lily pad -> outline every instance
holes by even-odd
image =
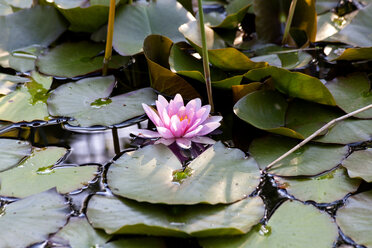
[[[160,145],[147,146],[133,152],[129,152],[123,155],[110,166],[107,175],[108,184],[113,193],[121,196],[139,201],[144,201],[154,203],[179,204],[188,204],[206,203],[210,204],[229,203],[242,199],[251,193],[258,185],[260,178],[260,173],[256,163],[252,158],[246,159],[244,153],[238,149],[229,149],[219,142],[208,149],[191,162],[184,173],[186,178],[179,179],[177,176],[182,172],[182,165],[174,154],[166,146]]]
[[[70,211],[64,197],[56,193],[55,188],[47,191],[22,199],[5,206],[4,208],[0,210],[1,215],[0,220],[0,227],[2,231],[0,233],[1,242],[0,247],[27,247],[32,244],[46,240],[51,232],[53,233],[59,230],[65,223],[68,217]]]
[[[109,126],[114,125],[144,114],[141,103],[145,103],[149,105],[153,104],[156,98],[155,92],[150,88],[146,88],[134,91],[113,97],[109,97],[115,84],[115,79],[112,75],[107,77],[96,77],[83,79],[76,82],[68,83],[61,86],[52,92],[48,100],[48,108],[50,115],[57,116],[73,117],[75,121],[68,121],[71,125],[87,127],[96,125]]]
[[[238,117],[256,127],[270,132],[284,135],[295,138],[303,139],[302,135],[288,128],[284,127],[285,123],[285,117],[288,104],[286,100],[283,95],[275,91],[260,90],[248,94],[239,100],[234,106],[234,112]]]
[[[304,201],[314,201],[318,203],[330,203],[341,199],[347,195],[348,193],[355,192],[358,188],[362,180],[355,179],[351,179],[348,177],[344,168],[340,168],[327,173],[320,176],[310,178],[300,179],[289,179],[281,178],[277,177],[276,179],[280,186],[281,187],[286,189],[288,193],[292,195],[298,199]]]
[[[25,83],[31,81],[29,80],[31,79],[18,76],[16,76],[0,73],[0,95],[6,95],[15,90],[18,84],[21,83]]]
[[[5,2],[14,7],[19,8],[31,8],[33,3],[33,1],[31,0],[4,0]]]
[[[372,191],[368,191],[349,197],[344,207],[339,209],[336,214],[336,221],[339,226],[344,234],[354,240],[357,244],[362,245],[366,247],[372,247],[372,231],[371,227],[372,219]]]
[[[146,37],[151,34],[157,34],[165,36],[169,38],[174,42],[186,41],[183,36],[178,30],[178,27],[183,24],[195,19],[192,14],[185,10],[182,5],[175,0],[157,0],[159,1],[147,3],[138,2],[128,5],[124,5],[117,10],[117,14],[115,20],[115,30],[113,39],[114,49],[123,55],[133,55],[142,51],[142,44]]]
[[[0,173],[0,195],[12,197],[24,197],[44,191],[53,187],[57,187],[58,192],[63,193],[67,193],[81,188],[85,186],[96,177],[97,171],[97,166],[58,166],[56,165],[65,155],[67,151],[65,148],[57,147],[49,147],[45,148],[34,148],[33,152],[30,157],[29,157],[16,167],[7,171]]]
[[[10,67],[15,70],[21,72],[26,72],[35,70],[35,66],[36,60],[37,58],[45,47],[44,47],[40,45],[33,45],[29,46],[13,50],[9,57],[9,67]]]
[[[53,243],[57,243],[64,246],[73,248],[92,247],[101,247],[112,237],[106,234],[102,231],[96,230],[91,226],[85,218],[71,217],[66,225],[57,233],[52,236],[51,240]]]
[[[0,16],[0,30],[2,30],[2,34],[0,37],[0,64],[5,67],[9,67],[8,55],[14,50],[36,44],[44,46],[47,46],[60,36],[66,29],[66,24],[63,18],[56,9],[50,6],[39,6],[39,5],[32,8],[18,11],[10,15],[4,16]],[[45,20],[49,20],[46,23]]]
[[[276,175],[287,176],[309,176],[316,175],[329,170],[337,166],[346,156],[348,152],[348,146],[328,145],[323,145],[307,144],[276,164],[269,172]],[[269,136],[256,139],[251,143],[249,150],[250,153],[255,159],[262,170],[269,164],[289,150],[298,144],[298,141],[293,139],[274,136]]]
[[[248,198],[230,205],[218,205],[214,206],[206,205],[184,206],[167,206],[144,203],[140,203],[130,200],[104,196],[96,195],[89,200],[87,214],[88,218],[95,228],[103,228],[107,233],[114,234],[140,234],[162,236],[177,236],[186,237],[189,235],[201,237],[221,235],[234,235],[243,234],[249,231],[251,227],[258,223],[264,214],[264,205],[261,197]]]
[[[372,182],[372,148],[371,148],[364,150],[354,151],[347,159],[342,162],[343,166],[347,168],[348,173],[350,177],[355,178],[361,178],[368,182]]]
[[[75,43],[64,43],[54,48],[48,52],[40,56],[37,61],[36,64],[40,72],[49,75],[71,78],[94,72],[102,69],[103,63],[103,55],[97,56],[105,49],[104,44],[98,43],[94,43],[86,41]],[[127,64],[130,58],[116,55],[110,59],[109,68],[118,68]]]
[[[27,141],[23,141],[12,139],[0,139],[0,171],[3,171],[16,165],[25,157],[31,154],[31,146]]]
[[[303,101],[295,101],[289,106],[286,121],[286,126],[300,133],[305,137],[310,135],[328,122],[343,115],[344,114],[336,109],[321,105]],[[322,135],[312,141],[325,143],[348,144],[358,142],[367,141],[371,139],[372,135],[372,120],[367,120],[347,119],[335,125]]]
[[[329,36],[329,40],[338,42],[342,42],[353,46],[362,47],[372,47],[372,28],[370,24],[372,21],[372,5],[370,2],[368,5],[361,9],[357,11],[357,15],[353,18],[349,24],[347,25],[340,31],[330,37]]]
[[[281,92],[289,96],[298,98],[323,104],[332,106],[336,105],[334,98],[328,90],[320,80],[314,77],[298,72],[291,72],[287,70],[280,68],[271,66],[263,68],[255,69],[250,71],[243,76],[252,81],[259,81],[270,76],[272,78],[275,88]]]
[[[349,61],[360,60],[371,60],[372,58],[372,47],[365,47],[361,48],[348,48],[343,51],[341,55],[333,59],[334,60],[345,60]]]
[[[52,83],[52,78],[43,76],[37,73],[38,72],[33,72],[31,76],[32,81],[24,84],[14,91],[6,96],[0,97],[0,120],[14,122],[20,122],[24,121],[29,122],[35,120],[48,120],[49,118],[46,102],[49,95],[48,91]]]
[[[312,205],[305,205],[296,201],[285,201],[274,213],[269,220],[266,227],[261,226],[257,226],[244,236],[225,238],[220,237],[216,238],[201,239],[199,242],[204,248],[233,248],[237,247],[244,248],[281,247],[297,247],[300,243],[302,248],[325,247],[331,247],[338,236],[338,229],[331,217],[327,213],[321,212]]]
[[[178,93],[187,99],[200,98],[200,95],[187,81],[170,70],[168,61],[170,54],[171,47],[174,46],[172,41],[168,38],[160,35],[150,35],[145,39],[143,47],[145,56],[147,61],[151,78],[151,86],[158,91],[164,94],[169,95],[175,95]]]
[[[86,0],[82,0],[54,0],[55,5],[58,9],[69,22],[70,23],[69,30],[76,32],[93,32],[95,31],[107,22],[109,10],[109,1],[89,1],[88,5]],[[53,0],[51,1],[48,2],[53,2]],[[115,1],[118,3],[119,1]]]
[[[236,0],[231,2],[229,8],[227,6],[226,11],[228,11],[227,15],[223,20],[223,21],[219,23],[212,26],[214,28],[218,28],[233,29],[237,28],[245,16],[248,10],[251,6],[251,2],[250,4],[249,1],[237,1]],[[236,3],[235,6],[230,6],[235,2],[239,2],[240,5],[244,2],[244,6],[240,6],[240,8],[232,13],[232,9],[238,5]]]
[[[349,113],[366,106],[372,104],[372,95],[370,92],[371,86],[367,75],[363,73],[354,73],[348,75],[345,77],[337,77],[331,81],[329,81],[326,85],[329,90],[332,94],[336,101],[337,105],[347,113]],[[368,110],[353,116],[361,118],[372,118],[372,110]]]

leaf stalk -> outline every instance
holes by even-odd
[[[107,34],[106,43],[105,54],[104,58],[103,65],[102,75],[107,75],[109,61],[111,60],[112,50],[113,37],[114,29],[115,9],[116,5],[116,1],[114,0],[110,0],[109,16],[108,23]]]

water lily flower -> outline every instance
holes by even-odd
[[[214,140],[205,136],[213,131],[220,126],[221,116],[210,116],[210,105],[201,106],[201,100],[198,98],[192,100],[185,105],[181,95],[177,94],[173,100],[167,101],[163,96],[159,95],[156,104],[157,110],[145,104],[142,104],[143,107],[150,120],[156,125],[157,132],[141,129],[132,133],[140,137],[149,138],[159,138],[155,143],[162,143],[168,146],[175,142],[176,142],[179,147],[186,149],[191,147],[192,142],[206,144],[215,144]]]

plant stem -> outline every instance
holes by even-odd
[[[120,142],[117,129],[118,128],[114,127],[112,129],[112,133],[114,148],[115,153],[117,156],[120,152]]]
[[[209,64],[208,50],[207,46],[205,30],[204,23],[204,18],[202,4],[202,0],[198,0],[198,5],[199,21],[200,31],[202,43],[202,55],[203,63],[204,75],[206,84],[208,99],[209,105],[211,106],[211,110],[212,114],[214,112],[214,108],[212,92],[211,79]]]
[[[318,135],[338,122],[348,118],[352,116],[372,108],[372,104],[369,105],[364,107],[347,114],[340,117],[332,120],[316,131],[297,145],[269,164],[264,170],[266,172],[270,169],[274,167],[274,165],[285,158],[310,141]]]
[[[107,33],[106,44],[104,60],[103,65],[103,69],[102,73],[103,75],[107,75],[108,65],[111,58],[112,52],[112,45],[113,39],[114,25],[115,11],[116,1],[114,0],[110,0],[110,4],[109,15]]]
[[[282,44],[286,43],[288,39],[289,33],[290,28],[292,21],[296,6],[297,2],[297,0],[292,0],[289,10],[289,11],[285,28],[282,41]]]

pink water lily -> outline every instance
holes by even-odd
[[[186,149],[190,148],[192,142],[207,144],[212,144],[216,142],[212,139],[204,136],[210,133],[220,126],[221,116],[210,116],[210,105],[201,106],[201,100],[198,98],[192,100],[185,105],[181,95],[177,94],[173,100],[167,101],[163,96],[159,95],[156,104],[157,110],[145,104],[142,104],[143,107],[150,120],[156,125],[157,132],[142,129],[132,133],[140,137],[151,138],[160,138],[155,143],[162,143],[166,145],[170,145],[174,142],[182,148]]]

